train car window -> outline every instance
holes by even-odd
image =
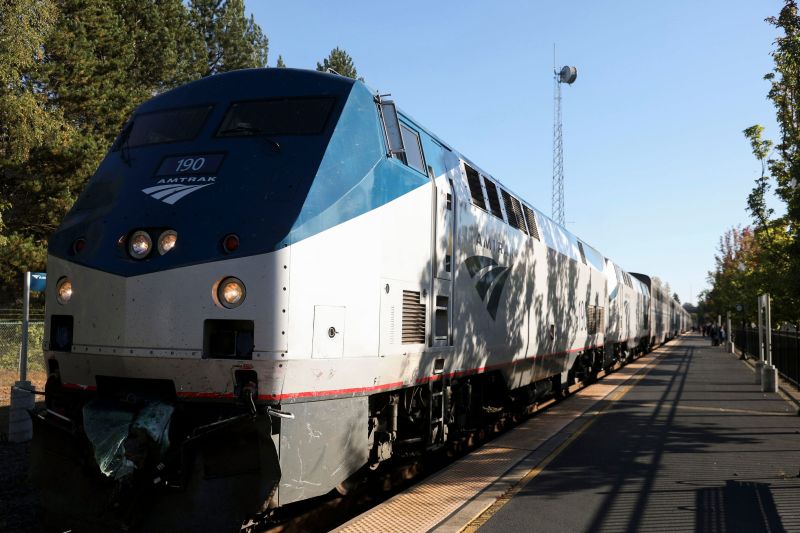
[[[478,172],[473,169],[468,165],[464,164],[465,172],[466,170],[467,180],[473,204],[482,209],[487,210]]]
[[[484,182],[486,189],[487,196],[489,201],[490,212],[494,215],[502,220],[503,216],[496,185],[490,180],[484,176]]]
[[[586,256],[582,242],[578,241],[577,240],[578,248],[580,253],[581,259],[584,265],[588,265],[586,258]]]
[[[436,339],[447,339],[449,335],[448,302],[448,297],[444,296],[437,296],[436,299],[435,324],[434,329],[434,335]]]
[[[419,135],[414,131],[402,124],[401,125],[401,130],[403,141],[405,148],[405,152],[404,157],[400,159],[406,164],[425,174],[426,172],[424,158],[420,142]]]
[[[160,111],[135,115],[115,141],[112,151],[116,151],[122,148],[130,148],[147,145],[176,142],[194,139],[204,124],[212,106],[197,107]]]
[[[538,240],[541,240],[538,229],[533,210],[528,207],[528,206],[523,204],[522,206],[524,214],[527,224],[529,234]]]
[[[264,135],[314,135],[322,133],[326,125],[335,101],[333,98],[322,97],[320,98],[287,98],[233,103],[228,110],[216,134],[219,137],[234,137]]]

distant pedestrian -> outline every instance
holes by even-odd
[[[712,346],[717,346],[719,342],[718,339],[718,333],[717,326],[713,325],[711,327],[711,334],[710,332]]]

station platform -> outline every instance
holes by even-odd
[[[800,419],[797,405],[783,394],[762,393],[750,365],[698,335],[688,335],[667,344],[553,406],[417,484],[338,528],[342,532],[392,531],[487,532],[514,531],[571,532],[640,531],[757,532],[800,531]]]

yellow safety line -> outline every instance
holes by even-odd
[[[640,380],[644,378],[647,374],[666,354],[661,354],[635,374],[628,379],[628,383],[621,385],[606,397],[600,400],[609,402],[603,408],[598,411],[584,413],[582,417],[588,414],[592,417],[562,443],[492,504],[459,530],[459,533],[474,533],[513,498],[521,489],[540,474],[547,466],[591,425],[601,415],[635,386]]]
[[[743,414],[754,414],[766,416],[798,416],[793,412],[786,412],[764,411],[745,409],[726,408],[718,407],[689,406],[681,405],[676,405],[675,407],[679,410],[688,410],[714,412],[721,412]],[[637,403],[632,405],[643,407],[656,407],[659,405],[655,403]]]

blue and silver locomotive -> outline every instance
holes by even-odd
[[[484,170],[360,82],[331,74],[289,69],[242,70],[206,78],[155,97],[139,106],[49,244],[45,352],[47,372],[46,408],[36,416],[34,459],[47,518],[59,526],[114,524],[148,530],[234,530],[245,520],[276,507],[326,494],[364,468],[374,468],[401,452],[423,453],[439,447],[503,409],[520,409],[681,333],[688,326],[686,313],[646,275],[632,275],[521,199]]]

